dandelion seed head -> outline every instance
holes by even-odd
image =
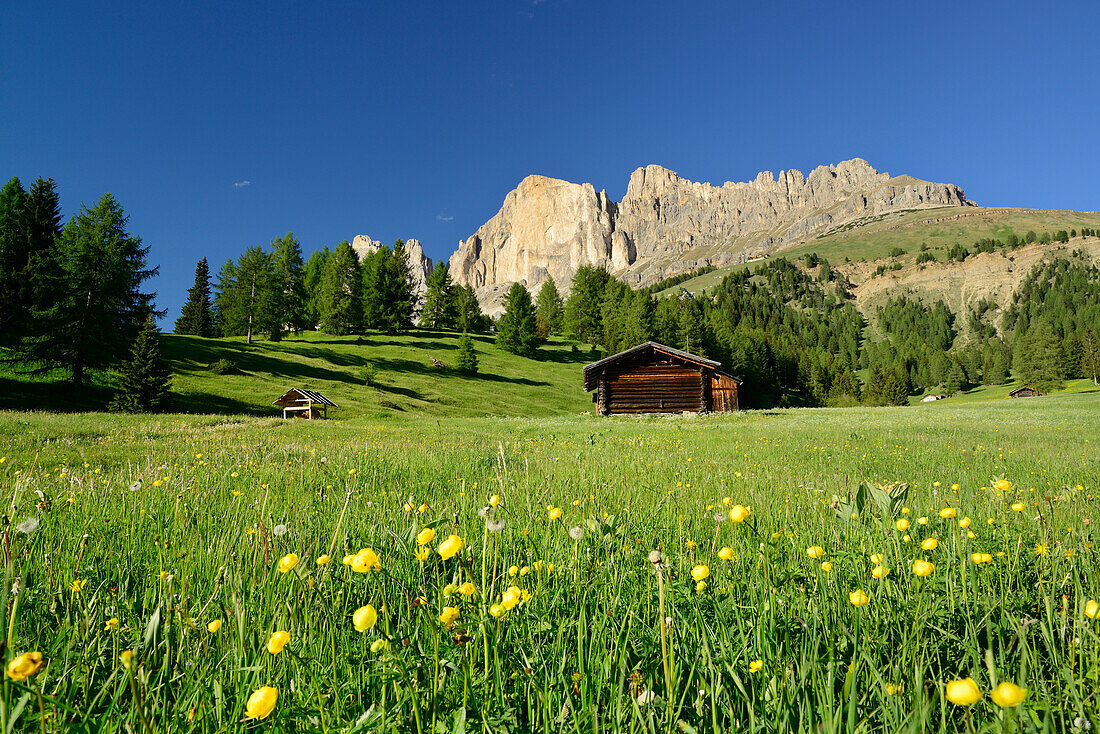
[[[134,481],[129,487],[130,492],[135,492],[141,489],[142,485],[141,481]]]
[[[277,537],[285,536],[288,531],[286,524],[278,524],[273,529],[273,534]]]
[[[17,525],[16,530],[21,533],[28,535],[33,532],[39,527],[40,523],[38,519],[34,517],[30,517]]]
[[[569,531],[569,536],[574,540],[580,541],[584,537],[584,533],[583,529],[579,526],[573,526]]]

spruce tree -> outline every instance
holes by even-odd
[[[154,295],[140,292],[142,282],[156,274],[157,268],[146,269],[147,247],[143,247],[141,240],[125,231],[128,219],[118,201],[110,194],[104,194],[93,208],[83,207],[65,227],[58,241],[55,271],[42,274],[54,296],[52,303],[35,308],[36,333],[24,339],[17,352],[17,359],[36,373],[59,368],[69,370],[73,384],[81,385],[86,381],[88,370],[113,365],[133,339],[147,314],[151,313]]]
[[[19,179],[13,177],[0,190],[0,343],[12,343],[22,336],[22,311],[19,297],[20,289],[19,279],[25,264],[25,205],[26,193]]]
[[[564,302],[560,296],[553,278],[549,276],[541,287],[536,300],[536,310],[540,325],[540,330],[544,330],[549,334],[561,334],[565,317]]]
[[[1041,392],[1045,393],[1064,388],[1064,357],[1061,342],[1050,323],[1044,319],[1033,323],[1019,345],[1018,376],[1022,382],[1032,384]]]
[[[328,334],[341,335],[359,333],[362,329],[363,318],[362,279],[358,257],[349,243],[345,241],[339,244],[327,261],[321,286],[320,312],[322,329]]]
[[[513,283],[506,296],[505,311],[498,324],[496,344],[506,351],[523,356],[533,356],[538,345],[535,310],[529,293],[522,283]]]
[[[215,336],[215,328],[211,304],[208,261],[204,256],[197,264],[195,271],[195,280],[193,286],[189,289],[187,301],[182,308],[180,317],[176,320],[174,330],[175,334],[208,337]]]
[[[150,315],[139,332],[132,346],[129,359],[118,372],[119,391],[110,404],[111,410],[126,412],[158,412],[163,406],[167,396],[171,379],[170,370],[162,358],[159,347],[159,336],[154,317]]]
[[[457,312],[457,326],[465,331],[479,333],[487,331],[489,327],[489,320],[482,312],[475,291],[471,285],[467,284],[456,289],[455,297]]]
[[[454,329],[458,324],[458,313],[457,294],[450,277],[446,263],[439,261],[434,267],[427,280],[424,306],[420,316],[420,325],[437,329]]]
[[[457,357],[457,369],[466,374],[477,374],[479,361],[474,347],[474,343],[472,339],[466,331],[464,331],[459,341],[459,349]]]
[[[570,337],[593,345],[599,344],[602,332],[601,307],[604,291],[612,277],[605,269],[583,264],[575,273],[570,294],[565,307],[565,329]]]
[[[284,328],[298,333],[308,327],[307,296],[304,279],[305,269],[300,245],[292,233],[288,233],[282,237],[271,240],[272,264],[275,281],[275,322],[280,327],[279,334]]]
[[[413,326],[413,317],[418,299],[413,287],[408,256],[403,240],[399,239],[395,242],[392,252],[392,261],[389,265],[392,273],[390,281],[393,287],[388,303],[387,331],[394,332],[405,332]]]

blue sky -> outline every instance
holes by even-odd
[[[107,190],[119,197],[162,274],[152,283],[171,326],[202,255],[216,268],[228,257],[292,230],[308,252],[363,233],[383,241],[418,237],[431,258],[444,257],[498,210],[505,194],[530,172],[594,184],[619,200],[635,167],[657,162],[695,181],[748,180],[760,170],[802,169],[859,156],[881,170],[958,184],[979,204],[1100,210],[1100,3],[886,3],[582,2],[578,0],[424,3],[225,2],[22,3],[5,9],[0,27],[0,178],[51,176],[58,182],[66,218]]]

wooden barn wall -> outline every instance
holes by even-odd
[[[625,366],[607,374],[607,408],[609,413],[651,413],[691,411],[698,412],[705,409],[701,371],[670,361],[654,361]]]
[[[738,384],[734,378],[716,374],[711,377],[711,412],[730,412],[739,410],[738,395]]]

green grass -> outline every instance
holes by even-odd
[[[692,418],[463,417],[408,411],[313,422],[239,416],[0,413],[0,480],[8,523],[4,545],[6,603],[0,627],[7,632],[5,661],[28,649],[42,652],[47,665],[30,679],[4,681],[0,705],[4,730],[163,731],[806,731],[1071,731],[1074,717],[1097,720],[1100,637],[1084,606],[1100,594],[1093,526],[1100,484],[1100,394],[1085,391],[1038,399],[914,408],[787,410]],[[1003,679],[1026,686],[1029,696],[1019,709],[1001,710],[986,697],[969,709],[945,699],[947,681],[971,676],[985,693]],[[828,505],[865,482],[907,487],[895,506],[834,510]],[[278,688],[278,703],[262,724],[244,720],[246,699],[262,685]],[[339,560],[369,546],[380,556],[381,571],[354,573]],[[380,611],[373,629],[356,632],[351,613],[367,603]],[[512,584],[531,596],[497,618],[492,613]],[[447,561],[433,550],[451,533],[464,538],[464,551]],[[426,526],[437,532],[426,562],[416,560],[416,534]],[[493,514],[505,527],[490,533],[479,513],[492,494],[502,499]],[[264,645],[276,629],[291,633],[286,650],[271,655]],[[935,562],[935,574],[923,580],[909,571],[917,557]],[[749,520],[738,525],[724,518],[734,503],[751,507]],[[468,580],[478,591],[467,599],[447,587]],[[302,560],[285,575],[276,566],[289,552]],[[691,570],[706,565],[708,585],[698,591]],[[646,555],[661,550],[668,565],[658,574]],[[449,628],[437,619],[445,606],[459,611]],[[892,573],[872,579],[873,553]],[[848,603],[857,588],[871,597],[864,608]],[[41,525],[28,535],[13,528],[32,517]],[[909,541],[893,527],[896,519],[910,519]],[[1014,482],[1008,491],[989,488],[997,476]],[[123,650],[135,651],[131,670],[118,662]],[[919,541],[934,535],[940,548],[921,551]],[[973,552],[990,553],[993,563],[973,565]],[[808,545],[825,549],[821,560],[807,557]]]

